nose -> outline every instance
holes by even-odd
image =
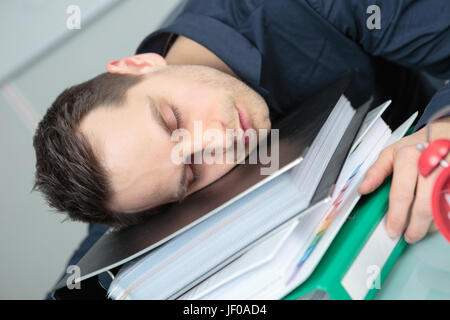
[[[231,128],[227,127],[224,122],[217,120],[212,120],[205,123],[204,121],[194,121],[193,127],[190,131],[190,139],[182,143],[186,144],[184,151],[191,150],[188,156],[185,152],[186,159],[189,156],[193,159],[195,156],[195,163],[199,163],[200,157],[205,153],[212,154],[216,154],[219,152],[225,154],[227,150],[234,147],[234,143],[237,139],[242,138],[243,132],[237,132]]]

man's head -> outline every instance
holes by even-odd
[[[36,187],[45,194],[50,205],[62,211],[67,211],[71,219],[104,224],[119,227],[136,223],[142,215],[157,211],[168,203],[178,201],[218,179],[230,170],[236,163],[210,164],[203,163],[190,165],[174,162],[171,157],[172,150],[179,143],[190,144],[190,156],[212,146],[205,141],[195,147],[190,140],[179,142],[171,140],[171,133],[177,129],[183,129],[194,135],[194,121],[201,121],[202,130],[216,129],[225,134],[225,129],[241,129],[246,117],[252,129],[270,129],[268,108],[262,97],[239,80],[225,73],[209,67],[197,65],[167,65],[163,57],[150,53],[113,61],[107,65],[108,72],[64,91],[55,101],[39,125],[33,140],[37,158]],[[234,147],[224,143],[224,156]]]

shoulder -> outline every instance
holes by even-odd
[[[425,35],[434,34],[445,31],[450,25],[450,1],[446,0],[353,0],[338,1],[332,0],[306,0],[314,10],[342,33],[356,42],[360,43],[366,50],[371,52],[378,47],[382,47],[389,43],[392,38],[398,38],[399,35],[406,37],[405,41],[412,41]],[[377,22],[376,28],[373,22]],[[373,20],[378,18],[378,22]]]

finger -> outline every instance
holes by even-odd
[[[436,176],[438,170],[434,171],[428,178],[419,177],[417,185],[416,195],[411,212],[411,217],[404,237],[407,242],[412,244],[417,242],[426,236],[426,235],[431,228],[433,223],[433,219],[431,207],[431,195]]]
[[[394,163],[394,168],[391,188],[389,198],[389,207],[387,215],[387,231],[390,236],[394,238],[400,236],[404,229],[410,207],[414,197],[414,193],[417,181],[418,170],[417,167],[417,163],[420,153],[414,146],[408,146],[402,148],[396,153]]]
[[[368,170],[361,185],[359,186],[358,191],[361,194],[366,194],[371,192],[377,188],[384,180],[388,176],[392,173],[393,167],[393,158],[394,148],[391,146],[384,149],[380,154],[378,158],[372,166]]]

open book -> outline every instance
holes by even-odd
[[[280,231],[269,237],[185,294],[180,298],[195,299],[199,298],[214,299],[267,299],[280,298],[291,290],[311,272],[345,218],[345,214],[339,215],[339,223],[333,223],[329,231],[328,227],[341,210],[349,213],[356,202],[355,189],[366,171],[391,136],[391,131],[379,116],[391,102],[385,103],[367,115],[340,175],[330,201],[324,201],[302,215],[297,214],[307,208],[327,166],[355,112],[345,95],[341,97],[314,141],[304,159],[268,181],[206,220],[143,257],[124,266],[109,288],[109,297],[116,299],[159,299],[176,298],[223,263],[228,263],[231,257],[267,233],[284,224]],[[298,263],[293,261],[297,255]]]
[[[281,299],[305,281],[313,271],[356,204],[360,197],[356,190],[363,178],[366,171],[375,160],[382,149],[400,139],[410,127],[417,116],[417,112],[395,131],[392,134],[390,129],[379,116],[389,104],[387,103],[369,113],[366,119],[371,119],[369,128],[360,132],[362,139],[357,139],[344,165],[335,188],[331,201],[323,204],[301,219],[295,219],[288,228],[281,230],[216,273],[180,297],[180,299]],[[385,260],[397,243],[398,239],[392,239],[388,236],[382,224],[379,225],[377,242],[374,246],[366,263],[359,261],[359,266],[354,265],[343,279],[342,284],[352,297],[362,299],[369,289],[364,285],[367,281],[366,264],[383,266],[386,261],[379,261],[383,256]]]

